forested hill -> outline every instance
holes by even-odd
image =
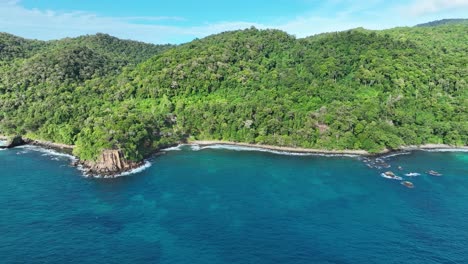
[[[89,35],[76,38],[70,38],[54,41],[41,41],[24,39],[4,33],[0,33],[0,70],[2,78],[0,88],[16,90],[23,88],[31,88],[43,84],[60,86],[77,84],[94,78],[117,75],[127,66],[134,66],[173,46],[170,45],[154,45],[133,41],[123,40],[104,34]]]
[[[428,27],[444,25],[451,24],[460,24],[464,23],[466,24],[468,23],[468,19],[441,19],[443,20],[439,20],[421,24],[415,26],[418,27]]]
[[[39,42],[18,43],[19,56],[5,56],[1,58],[8,67],[1,67],[0,100],[0,134],[21,134],[29,137],[76,145],[75,154],[85,160],[93,160],[105,149],[122,149],[128,159],[139,160],[160,147],[176,143],[188,138],[219,140],[325,149],[364,149],[375,153],[385,148],[395,149],[403,145],[415,145],[427,143],[444,143],[454,145],[468,145],[468,56],[467,25],[462,23],[427,27],[399,28],[383,31],[351,30],[299,39],[278,30],[258,30],[254,28],[222,33],[175,47],[150,46],[147,53],[134,43],[123,44],[117,39],[104,35],[74,39],[78,44],[68,44],[65,39],[59,43],[49,42],[44,49]],[[156,55],[134,67],[123,67],[117,55],[129,64],[131,58],[144,58],[151,53]]]

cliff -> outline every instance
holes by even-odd
[[[3,140],[3,138],[7,139],[7,140],[6,144],[0,146],[0,148],[11,148],[22,145],[26,144],[26,143],[21,136],[16,136],[12,137],[2,137]]]
[[[87,174],[98,175],[109,177],[112,177],[122,172],[131,170],[140,166],[144,163],[142,162],[135,162],[127,160],[124,156],[122,150],[104,150],[100,156],[97,161],[81,161],[80,163],[84,169]]]

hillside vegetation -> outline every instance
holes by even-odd
[[[438,26],[442,25],[453,24],[468,23],[468,19],[440,19],[442,20],[432,21],[430,22],[417,25],[415,26],[418,27],[427,27]]]
[[[178,46],[159,46],[119,40],[103,34],[49,42],[31,41],[5,34],[0,35],[0,134],[21,134],[29,137],[76,145],[75,154],[84,160],[93,160],[105,149],[122,149],[129,160],[140,160],[157,149],[189,138],[231,141],[286,146],[329,149],[364,149],[372,152],[425,143],[444,143],[454,145],[466,145],[468,141],[468,44],[466,23],[451,23],[445,25],[373,31],[361,29],[325,34],[299,39],[280,31],[249,29],[223,33]]]

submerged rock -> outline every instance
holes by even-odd
[[[402,183],[401,181],[401,184],[408,188],[414,188],[414,184],[411,182],[407,181],[403,181]]]
[[[117,175],[120,173],[131,170],[143,165],[143,162],[136,162],[127,160],[121,150],[104,150],[100,156],[97,161],[82,161],[81,163],[86,173],[94,175],[99,175],[108,177],[112,177]]]
[[[442,176],[442,174],[438,172],[433,170],[430,170],[426,173],[433,176]]]

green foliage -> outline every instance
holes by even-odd
[[[445,25],[459,24],[468,23],[468,19],[441,19],[443,20],[439,20],[421,24],[415,26],[418,27],[431,27]]]
[[[86,160],[94,160],[103,149],[114,148],[122,149],[129,160],[140,160],[156,149],[178,142],[186,138],[223,140],[297,147],[336,149],[363,149],[374,152],[410,144],[439,143],[466,145],[468,141],[468,84],[466,24],[460,23],[430,27],[400,28],[381,31],[370,31],[359,29],[298,39],[278,30],[258,30],[254,28],[215,35],[176,47],[152,45],[117,39],[103,34],[49,42],[30,41],[5,34],[0,36],[0,45],[9,47],[0,51],[0,134],[30,134],[46,140],[76,145],[75,154]]]

